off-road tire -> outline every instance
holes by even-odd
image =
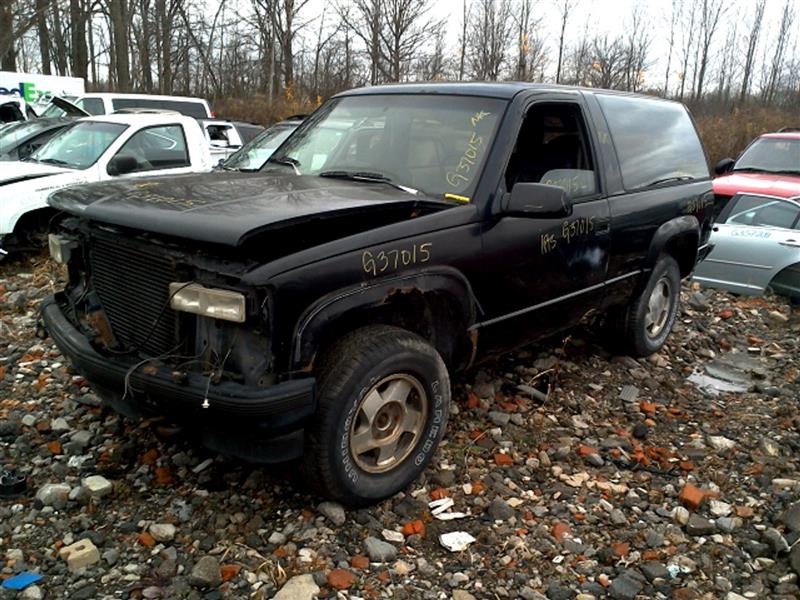
[[[364,506],[386,498],[405,488],[420,475],[434,454],[445,431],[450,399],[450,384],[446,366],[437,351],[420,336],[396,327],[377,325],[361,328],[343,337],[324,354],[318,374],[318,407],[312,424],[307,426],[303,462],[305,481],[319,494],[350,506]],[[418,430],[406,445],[407,454],[386,472],[370,472],[361,466],[365,461],[365,455],[355,455],[350,441],[354,429],[359,423],[365,430],[363,408],[369,394],[385,381],[405,377],[419,385],[414,387],[410,397],[421,403],[424,391],[427,411],[419,410]]]
[[[647,284],[628,306],[611,316],[611,342],[615,349],[634,357],[646,357],[659,351],[663,346],[672,328],[677,312],[680,296],[680,271],[677,263],[671,255],[662,255],[655,264]],[[648,320],[650,302],[657,286],[662,290],[665,285],[669,290],[667,301],[668,305],[663,322],[655,335],[648,328]]]

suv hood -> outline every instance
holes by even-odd
[[[443,202],[410,194],[381,183],[354,182],[310,176],[228,172],[206,173],[91,184],[58,191],[51,195],[48,201],[52,207],[92,220],[130,228],[200,241],[235,246],[264,231],[284,228],[306,220],[323,219],[350,213],[357,215],[367,210],[395,207],[399,204],[415,205],[422,202],[442,206]]]
[[[741,173],[734,173],[713,179],[713,190],[716,195],[732,196],[738,192],[763,194],[781,197],[787,197],[800,196],[800,176],[781,174],[755,173]]]
[[[0,163],[0,186],[12,184],[54,175],[62,173],[72,172],[72,170],[58,166],[27,161],[23,162],[19,161],[6,161]]]

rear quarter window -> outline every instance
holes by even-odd
[[[161,100],[142,98],[143,99],[125,98],[117,98],[112,101],[115,110],[134,108],[141,108],[161,110],[171,110],[190,117],[201,119],[209,117],[204,104],[200,102],[173,100]]]
[[[686,109],[678,103],[643,98],[598,94],[597,98],[606,119],[619,162],[625,189],[630,191],[679,180],[706,179],[710,177],[707,161],[695,128]]]

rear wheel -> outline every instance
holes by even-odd
[[[304,469],[308,483],[323,495],[349,505],[366,505],[390,496],[406,487],[419,476],[433,455],[444,433],[450,398],[449,377],[443,361],[434,348],[421,337],[402,329],[382,325],[365,327],[349,334],[331,348],[319,373],[318,410],[313,423],[307,430],[304,457]]]
[[[674,322],[679,301],[680,285],[680,270],[674,258],[668,255],[661,255],[654,268],[647,285],[637,297],[623,310],[613,317],[614,341],[621,351],[635,357],[644,357],[659,351],[666,341]]]

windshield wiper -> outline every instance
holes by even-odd
[[[43,159],[39,159],[37,162],[48,164],[52,164],[62,166],[70,167],[71,165],[67,162],[60,159],[52,158],[45,158]]]
[[[267,161],[267,163],[273,163],[283,165],[287,165],[292,167],[296,175],[301,175],[301,174],[298,168],[301,163],[296,159],[289,157],[282,157],[278,158],[270,157]]]
[[[346,179],[352,181],[359,181],[373,183],[383,183],[402,191],[416,195],[420,194],[419,190],[393,182],[388,176],[376,172],[358,171],[332,170],[319,173],[319,177]]]
[[[648,187],[661,184],[672,182],[677,182],[691,180],[694,178],[690,176],[671,176],[673,177],[668,177],[656,180],[651,182],[644,187]]]

